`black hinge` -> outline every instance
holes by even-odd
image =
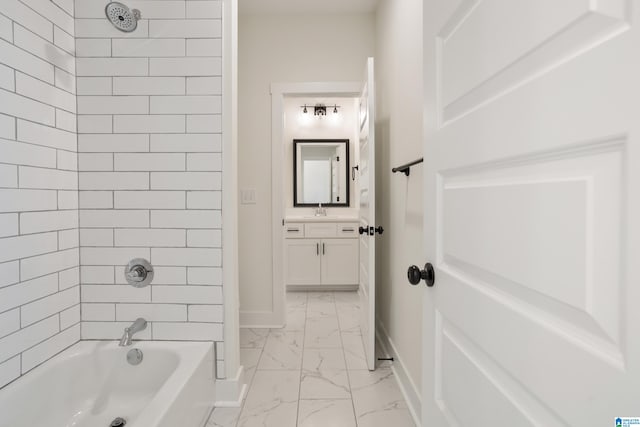
[[[282,226],[286,225],[285,224],[285,220],[283,218],[282,220]]]

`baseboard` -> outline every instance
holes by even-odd
[[[402,359],[397,350],[397,348],[389,336],[383,324],[377,318],[376,336],[381,349],[386,357],[393,357],[392,369],[395,377],[408,405],[411,414],[417,427],[421,425],[421,395],[410,376]]]
[[[280,328],[284,327],[285,321],[282,314],[271,311],[240,311],[239,316],[239,320],[240,328]]]
[[[290,292],[322,292],[345,291],[358,291],[359,285],[355,285],[287,285],[286,289]]]
[[[235,377],[230,379],[220,379],[216,380],[216,398],[215,407],[240,407],[247,391],[247,386],[244,380],[244,369],[241,365]]]

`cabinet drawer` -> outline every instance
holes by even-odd
[[[290,223],[285,225],[285,238],[303,238],[305,237],[304,230],[305,226],[301,223]]]
[[[337,237],[358,237],[358,223],[337,223]]]
[[[337,223],[306,223],[305,226],[305,237],[316,238],[320,238],[327,237],[329,238],[337,236]]]

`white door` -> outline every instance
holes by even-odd
[[[360,99],[360,139],[359,143],[360,157],[359,169],[360,177],[359,181],[360,201],[360,249],[359,253],[360,261],[359,287],[361,320],[360,325],[368,368],[371,370],[375,370],[375,230],[375,137],[374,62],[373,58],[368,58],[367,63],[363,90]]]
[[[429,0],[424,2],[425,106],[425,246],[428,259],[435,267],[435,286],[424,290],[424,339],[423,426],[614,426],[616,416],[640,416],[640,215],[640,6],[636,0]]]

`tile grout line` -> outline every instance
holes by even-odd
[[[335,300],[335,291],[334,294],[334,301],[336,312],[337,321],[338,323],[343,360],[345,364],[345,370],[347,377],[347,381],[349,388],[349,392],[351,400],[351,407],[353,412],[354,420],[356,424],[356,427],[358,426],[358,421],[355,408],[355,404],[353,396],[353,391],[351,383],[351,380],[348,368],[346,359],[346,355],[344,345],[343,335],[341,327],[340,318],[338,311],[337,303]]]
[[[302,347],[299,376],[298,383],[298,398],[296,408],[296,426],[300,425],[299,424],[300,405],[301,397],[302,380],[304,361],[305,350],[306,334],[309,306],[309,294],[305,292],[305,313],[304,326],[302,334]],[[287,306],[287,321],[288,319],[288,303]]]

